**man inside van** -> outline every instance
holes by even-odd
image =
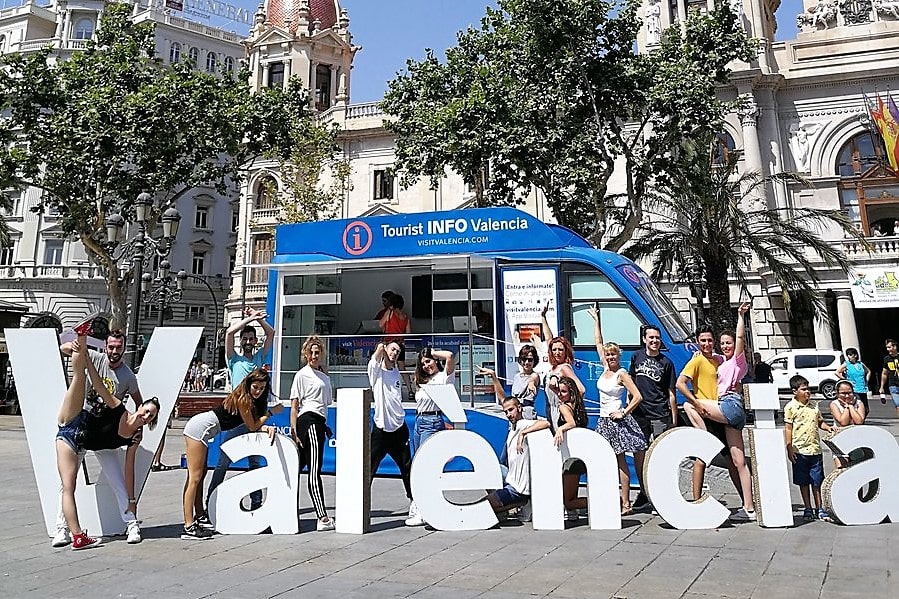
[[[639,425],[647,443],[651,443],[654,436],[677,425],[677,407],[675,390],[676,380],[674,364],[669,358],[661,353],[661,338],[660,329],[653,325],[646,325],[643,329],[642,339],[644,347],[633,354],[630,365],[629,372],[643,399],[633,411],[633,416]],[[644,491],[643,472],[644,452],[639,452],[635,454],[635,467],[641,489],[633,505],[636,510],[644,508],[650,503]]]

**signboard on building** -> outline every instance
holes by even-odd
[[[850,269],[849,278],[854,306],[858,308],[874,308],[899,307],[899,265],[894,266],[872,267]]]

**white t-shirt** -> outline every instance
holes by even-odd
[[[374,415],[375,425],[386,432],[392,432],[400,428],[405,420],[405,413],[402,403],[402,379],[399,371],[395,366],[391,369],[386,369],[383,360],[377,362],[373,356],[368,365],[368,375],[374,399]]]
[[[308,412],[313,412],[327,418],[327,408],[331,403],[331,384],[328,375],[321,371],[314,369],[308,364],[295,374],[290,393],[290,400],[299,399],[298,415]]]
[[[511,486],[519,493],[530,496],[529,448],[526,437],[523,446],[523,452],[518,454],[517,445],[521,431],[535,424],[535,420],[522,419],[517,422],[514,429],[510,429],[506,441],[506,453],[509,467],[505,482]]]
[[[431,399],[426,388],[429,385],[439,385],[454,384],[455,372],[448,374],[444,371],[437,371],[426,384],[419,387],[415,395],[417,406],[417,412],[430,412],[439,411],[440,407]]]

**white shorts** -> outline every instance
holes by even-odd
[[[190,418],[183,431],[183,435],[201,442],[207,446],[221,430],[218,418],[213,411],[207,411],[196,415]]]

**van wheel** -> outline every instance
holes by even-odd
[[[828,380],[821,383],[819,387],[820,392],[827,400],[831,400],[835,399],[837,395],[836,388],[836,382]]]

